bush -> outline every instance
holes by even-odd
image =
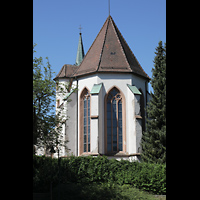
[[[33,156],[33,188],[34,192],[44,192],[48,191],[51,181],[55,187],[59,183],[65,184],[68,183],[90,184],[91,183],[104,183],[121,185],[128,184],[134,187],[156,194],[166,194],[166,164],[153,164],[142,162],[143,163],[135,162],[131,162],[124,160],[118,161],[114,159],[109,160],[106,156],[91,157],[93,156],[81,157],[83,156],[78,157],[72,156],[66,159],[60,159],[60,174],[58,168],[58,159],[53,159],[45,157]]]
[[[47,157],[41,156],[43,157],[35,156],[34,154],[33,159],[33,191],[40,192],[45,192],[49,191],[50,185],[51,182],[55,184],[59,183],[58,182],[58,168],[57,159],[52,159]]]
[[[62,184],[58,186],[53,189],[53,199],[58,199],[58,195],[60,200],[103,200],[108,200],[112,199],[113,200],[127,200],[131,199],[150,200],[155,200],[155,196],[150,194],[146,192],[141,191],[129,185],[122,185],[122,186],[115,184],[109,185],[111,184],[106,183],[102,183],[78,184],[72,183],[70,184]]]

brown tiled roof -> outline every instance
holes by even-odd
[[[148,75],[144,71],[126,42],[116,25],[111,16],[109,16],[106,20],[103,26],[97,36],[77,70],[72,76],[80,76],[96,72],[131,72],[135,74],[143,77],[147,79],[150,79]]]
[[[77,70],[78,66],[74,65],[67,64],[63,65],[63,66],[60,71],[54,79],[55,80],[59,78],[68,78],[72,77],[72,74]]]

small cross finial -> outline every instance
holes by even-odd
[[[82,30],[81,24],[79,28],[80,30],[80,34],[81,32],[81,28]]]

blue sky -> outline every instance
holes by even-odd
[[[82,28],[82,35],[85,54],[88,50],[93,42],[108,16],[108,0],[33,0],[33,43],[37,43],[35,56],[37,57],[42,56],[45,64],[45,57],[48,56],[52,68],[56,75],[64,64],[74,64],[75,62],[79,36],[79,27],[81,23]],[[120,31],[136,57],[147,74],[152,78],[152,72],[153,62],[155,55],[155,49],[161,39],[163,42],[166,42],[166,0],[110,0],[110,13]],[[152,91],[151,85],[148,90]]]

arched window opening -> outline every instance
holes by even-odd
[[[107,152],[114,152],[123,151],[123,128],[122,105],[123,101],[122,96],[119,90],[115,87],[108,93],[106,101],[107,107],[106,115],[107,117],[106,121],[107,123]]]
[[[80,124],[81,122],[80,130],[81,128],[80,132],[81,136],[80,137],[80,153],[86,152],[90,152],[90,95],[89,91],[85,88],[82,93],[81,96],[81,102],[80,110],[81,108]]]

